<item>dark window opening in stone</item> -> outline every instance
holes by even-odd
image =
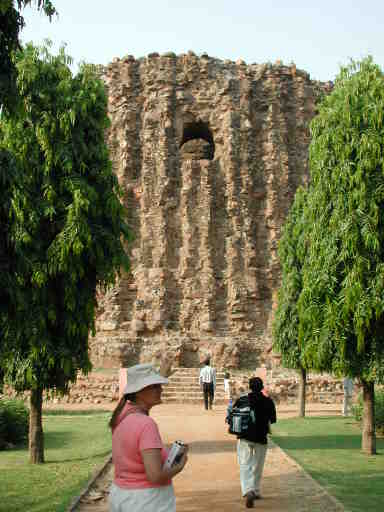
[[[197,122],[184,125],[183,138],[180,147],[180,151],[183,157],[187,159],[193,159],[197,160],[206,159],[213,160],[215,148],[212,134],[207,124],[202,122]]]

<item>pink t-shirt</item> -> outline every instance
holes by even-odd
[[[158,487],[171,484],[171,479],[164,484],[154,484],[148,480],[146,474],[141,454],[142,451],[148,449],[160,449],[163,464],[169,454],[163,445],[157,425],[152,418],[142,413],[131,413],[125,417],[113,432],[112,439],[112,453],[115,470],[114,482],[118,487],[136,489]],[[121,414],[121,417],[130,409],[134,407],[128,402]]]

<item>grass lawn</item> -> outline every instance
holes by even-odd
[[[72,413],[68,411],[60,413],[56,412],[46,412],[43,418],[45,442],[45,457],[46,463],[41,465],[32,465],[28,463],[28,449],[24,447],[0,452],[0,512],[64,512],[75,497],[79,494],[93,474],[103,463],[107,458],[111,450],[111,436],[107,426],[110,413],[97,411],[76,412]]]
[[[384,438],[377,439],[377,455],[373,456],[364,455],[361,451],[361,433],[359,428],[352,418],[334,417],[306,417],[280,420],[272,429],[274,441],[295,460],[332,495],[342,502],[348,511],[359,512],[376,512],[384,510]]]

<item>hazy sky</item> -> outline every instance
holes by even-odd
[[[235,60],[241,58],[248,63],[274,62],[279,59],[286,63],[295,62],[297,67],[309,72],[312,78],[325,81],[334,79],[341,65],[347,64],[350,58],[357,60],[371,54],[375,62],[384,68],[384,0],[166,0],[52,0],[60,15],[50,22],[34,8],[24,9],[26,27],[22,33],[22,40],[39,44],[46,38],[52,39],[56,47],[65,42],[67,46],[67,53],[73,57],[77,63],[82,60],[105,65],[115,57],[131,54],[137,58],[155,51],[161,54],[170,50],[178,54],[193,50],[196,54],[207,53],[212,57]]]

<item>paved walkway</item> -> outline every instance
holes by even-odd
[[[174,480],[174,484],[177,501],[177,512],[235,512],[245,510],[245,503],[241,496],[239,480],[239,470],[236,459],[236,439],[227,433],[224,421],[224,406],[219,406],[212,411],[205,411],[199,406],[194,405],[166,404],[154,408],[152,414],[158,423],[164,442],[169,443],[176,439],[181,439],[189,444],[189,458],[186,468]],[[343,510],[340,504],[330,496],[279,448],[271,443],[268,452],[261,489],[263,498],[255,503],[255,508],[260,511],[289,512],[339,512]],[[108,508],[105,498],[97,500],[83,499],[75,512],[107,512]],[[93,494],[94,499],[106,493],[111,477],[110,470],[99,483]],[[325,414],[336,413],[338,409],[333,407],[331,412],[329,406],[314,405],[309,408],[308,414]],[[278,418],[296,415],[294,408],[285,408],[278,409]]]

